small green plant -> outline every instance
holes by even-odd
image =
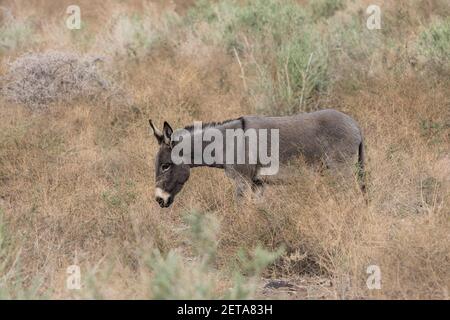
[[[234,271],[233,282],[233,286],[225,296],[226,299],[247,299],[253,296],[256,289],[257,281],[266,268],[282,255],[285,250],[281,248],[274,252],[267,251],[258,245],[250,254],[242,249],[238,253],[239,271]]]
[[[25,285],[25,280],[21,272],[19,254],[7,229],[7,225],[5,221],[3,209],[0,206],[0,300],[7,299],[35,299],[39,297],[38,292],[42,285],[42,281],[36,277],[29,279]]]
[[[445,122],[436,122],[431,120],[425,119],[420,122],[421,135],[426,138],[432,143],[437,144],[442,143],[446,133],[450,132],[450,121]]]
[[[241,265],[234,273],[231,285],[225,293],[221,288],[221,281],[224,281],[215,268],[214,260],[218,246],[217,234],[219,229],[219,224],[213,215],[199,213],[195,211],[188,214],[185,219],[188,225],[188,232],[191,245],[196,255],[190,259],[177,250],[172,250],[164,257],[157,249],[153,252],[148,260],[148,264],[152,272],[151,287],[151,296],[155,299],[247,299],[253,296],[256,289],[255,282],[267,266],[273,262],[281,252],[271,253],[258,246],[249,256],[241,250],[238,254]]]
[[[278,258],[279,258],[285,249],[281,248],[274,252],[271,252],[266,250],[260,246],[257,246],[250,254],[244,250],[241,249],[238,253],[238,257],[242,272],[247,275],[254,276],[260,276],[267,267],[269,265]]]
[[[134,187],[135,187],[133,181],[126,181],[125,183],[117,180],[114,184],[114,188],[103,192],[101,196],[103,200],[111,210],[116,210],[123,213],[127,212],[129,206],[133,204],[136,200],[136,195]]]
[[[152,298],[157,299],[209,299],[218,297],[216,292],[219,279],[212,267],[213,260],[216,254],[217,244],[216,234],[218,230],[218,224],[212,215],[206,215],[196,212],[191,212],[184,218],[188,225],[188,233],[193,248],[197,256],[188,263],[183,255],[175,250],[171,250],[165,257],[157,250],[153,252],[148,262],[153,274],[151,282],[151,290]]]
[[[217,220],[213,215],[209,214],[202,214],[194,212],[185,216],[185,220],[189,226],[189,237],[191,241],[191,244],[196,254],[200,256],[204,256],[208,263],[213,263],[216,257],[217,248],[218,244],[217,235],[219,231],[219,224]]]

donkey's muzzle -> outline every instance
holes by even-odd
[[[156,200],[160,206],[160,207],[164,207],[165,206],[165,202],[164,199],[160,198],[161,197],[156,197]]]
[[[172,195],[165,191],[160,188],[157,187],[155,190],[155,199],[162,208],[168,207],[172,204],[173,200],[174,197]]]
[[[169,207],[172,203],[173,201],[173,197],[169,196],[168,198],[164,199],[162,197],[158,197],[158,195],[155,199],[158,203],[161,208],[165,208]]]

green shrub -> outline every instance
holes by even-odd
[[[450,18],[435,22],[427,29],[423,31],[419,37],[418,47],[420,53],[424,55],[434,66],[441,70],[450,70]]]
[[[26,45],[32,43],[32,29],[29,22],[18,21],[11,17],[12,18],[7,19],[0,28],[0,54],[7,52],[11,52],[15,50],[23,48]],[[1,7],[0,9],[0,16],[1,14]]]
[[[307,15],[302,7],[292,1],[267,0],[248,1],[241,9],[236,11],[236,20],[235,24],[237,31],[241,30],[262,40],[269,37],[272,39],[275,45],[280,45],[292,36],[297,36],[298,33],[301,32],[307,20]]]
[[[305,111],[305,107],[310,99],[317,93],[324,91],[328,83],[328,77],[327,70],[328,66],[327,57],[327,50],[323,47],[317,44],[320,39],[314,39],[311,34],[305,34],[303,38],[299,38],[294,41],[284,44],[278,53],[278,81],[280,86],[278,93],[280,96],[280,100],[286,103],[286,108],[287,113],[296,113],[300,111]]]
[[[390,40],[385,35],[377,30],[369,30],[365,25],[365,21],[353,15],[350,20],[342,24],[337,24],[330,26],[329,31],[328,40],[329,51],[333,52],[328,69],[329,70],[328,81],[334,86],[338,86],[345,91],[351,92],[357,90],[363,86],[365,81],[377,74],[386,74],[386,69],[383,64],[385,52],[395,50],[391,47]],[[405,66],[397,63],[396,67],[401,68]]]
[[[162,42],[168,40],[169,36],[176,38],[176,27],[179,21],[179,17],[176,13],[169,11],[157,16],[151,7],[143,7],[146,8],[139,13],[128,14],[130,13],[121,13],[112,17],[110,25],[107,26],[109,31],[102,40],[102,49],[110,55],[120,57],[131,59],[140,59],[144,57]]]
[[[310,1],[311,11],[312,9],[312,15],[314,19],[325,18],[326,18],[330,17],[334,15],[336,11],[340,10],[345,8],[345,2],[342,0],[312,0],[314,1]]]
[[[246,1],[242,4],[232,0],[224,0],[216,3],[202,1],[191,11],[189,21],[191,25],[207,22],[209,26],[208,33],[202,36],[204,40],[221,46],[238,60],[242,69],[244,86],[257,113],[274,114],[289,114],[308,109],[308,104],[319,94],[326,89],[328,83],[327,78],[328,54],[325,42],[309,17],[306,9],[294,1],[264,0]]]

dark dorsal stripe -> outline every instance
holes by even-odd
[[[241,121],[242,124],[244,124],[243,117],[241,117],[234,119],[230,119],[219,122],[214,122],[202,123],[202,128],[212,128],[218,126],[220,126],[226,124],[230,122],[237,121]],[[194,129],[194,125],[188,125],[190,126],[187,126],[183,129],[190,131],[191,133]]]

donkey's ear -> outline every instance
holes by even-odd
[[[164,144],[165,142],[168,146],[169,145],[171,144],[171,138],[173,131],[170,125],[165,121],[164,124],[163,128]]]
[[[158,144],[161,144],[163,141],[164,137],[162,132],[154,126],[151,119],[149,119],[149,123],[150,127],[153,132],[154,135],[158,142]]]

